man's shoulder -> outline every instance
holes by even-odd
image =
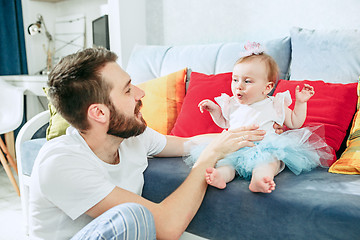
[[[84,151],[84,145],[79,138],[73,135],[63,135],[61,136],[60,136],[50,140],[44,144],[40,150],[39,155],[39,156],[44,155],[52,155],[56,154],[58,155],[75,154],[80,153]]]
[[[147,154],[151,155],[159,153],[165,146],[166,144],[166,136],[148,127],[147,127],[145,131],[141,134],[137,136],[126,139],[121,143],[120,148],[123,149],[127,148],[128,149],[145,151]]]
[[[146,127],[145,131],[141,134],[137,136],[131,137],[127,139],[125,139],[125,141],[129,141],[134,142],[139,141],[137,142],[146,141],[151,141],[155,140],[159,138],[164,138],[166,137],[162,134],[154,130],[149,127]]]
[[[67,146],[75,145],[79,144],[79,139],[77,139],[77,137],[72,134],[65,134],[67,135],[62,135],[52,139],[46,142],[46,144],[44,144],[44,148],[46,146],[56,147]]]

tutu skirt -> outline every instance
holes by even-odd
[[[286,131],[280,135],[276,134],[267,134],[262,141],[256,142],[254,147],[244,147],[233,153],[228,155],[223,159],[219,160],[216,167],[227,165],[231,166],[236,170],[240,177],[247,179],[251,179],[252,171],[258,165],[272,162],[276,160],[281,160],[294,174],[298,175],[303,172],[307,172],[318,166],[327,167],[326,161],[334,159],[334,152],[332,148],[328,146],[322,138],[313,131],[319,127],[304,127],[304,128]],[[208,144],[202,144],[197,146],[191,147],[189,156],[184,159],[187,165],[192,166],[198,158],[207,145]]]

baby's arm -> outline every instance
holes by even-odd
[[[229,124],[227,120],[223,117],[222,112],[220,107],[212,101],[207,99],[203,100],[198,104],[198,105],[200,112],[203,113],[204,111],[205,110],[209,112],[213,120],[219,127],[224,128],[228,128],[229,126]]]
[[[304,84],[304,88],[300,91],[300,87],[298,86],[296,87],[295,92],[296,101],[295,102],[294,110],[292,111],[288,108],[286,108],[285,113],[285,124],[288,128],[292,128],[292,129],[301,127],[305,121],[307,113],[307,101],[313,96],[315,92],[313,87],[307,84]]]

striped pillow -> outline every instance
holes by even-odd
[[[182,106],[183,100],[185,96],[185,82],[187,70],[186,68],[165,76],[150,80],[136,86],[145,91],[145,97],[142,99],[143,105],[141,112],[149,127],[165,135],[170,134]]]
[[[358,101],[357,102],[357,111],[355,115],[353,120],[352,125],[349,136],[347,142],[347,147],[339,159],[330,167],[329,172],[333,173],[348,174],[360,174],[360,112],[359,114],[360,106],[360,76],[357,88]]]

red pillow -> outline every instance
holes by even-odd
[[[184,99],[182,107],[173,129],[172,128],[171,134],[176,136],[187,137],[207,133],[218,133],[223,130],[214,123],[210,115],[206,110],[204,113],[200,113],[198,106],[199,102],[205,99],[209,99],[214,101],[214,97],[220,96],[222,92],[232,96],[231,90],[232,72],[214,75],[208,75],[195,72],[191,72],[190,81],[188,89]]]
[[[356,111],[357,95],[356,91],[357,87],[357,83],[344,84],[330,83],[326,83],[322,81],[306,81],[280,80],[274,92],[274,95],[279,92],[283,92],[289,90],[293,99],[293,103],[290,107],[292,110],[295,102],[295,87],[298,85],[302,86],[307,83],[313,86],[315,90],[315,95],[309,100],[308,105],[307,118],[304,125],[309,125],[322,124],[325,128],[325,138],[328,145],[332,147],[335,151],[338,151],[346,135],[349,126]],[[213,100],[222,93],[226,93],[232,97],[230,84],[232,79],[232,73],[228,73],[213,75],[208,75],[195,72],[192,72],[189,87],[183,103],[181,111],[171,132],[172,135],[187,137],[207,133],[217,133],[223,131],[213,121],[208,112],[200,113],[197,104],[204,99],[209,99]]]
[[[342,84],[338,83],[326,83],[322,81],[310,81],[306,80],[302,81],[284,80],[280,80],[277,85],[274,94],[288,90],[290,91],[293,102],[289,108],[293,109],[295,101],[295,87],[300,84],[300,90],[305,83],[309,84],[314,87],[315,95],[308,101],[307,116],[304,126],[309,125],[317,125],[322,124],[325,128],[325,138],[328,145],[332,147],[336,151],[338,151],[346,135],[349,126],[352,120],[356,110],[357,100],[357,83]]]

